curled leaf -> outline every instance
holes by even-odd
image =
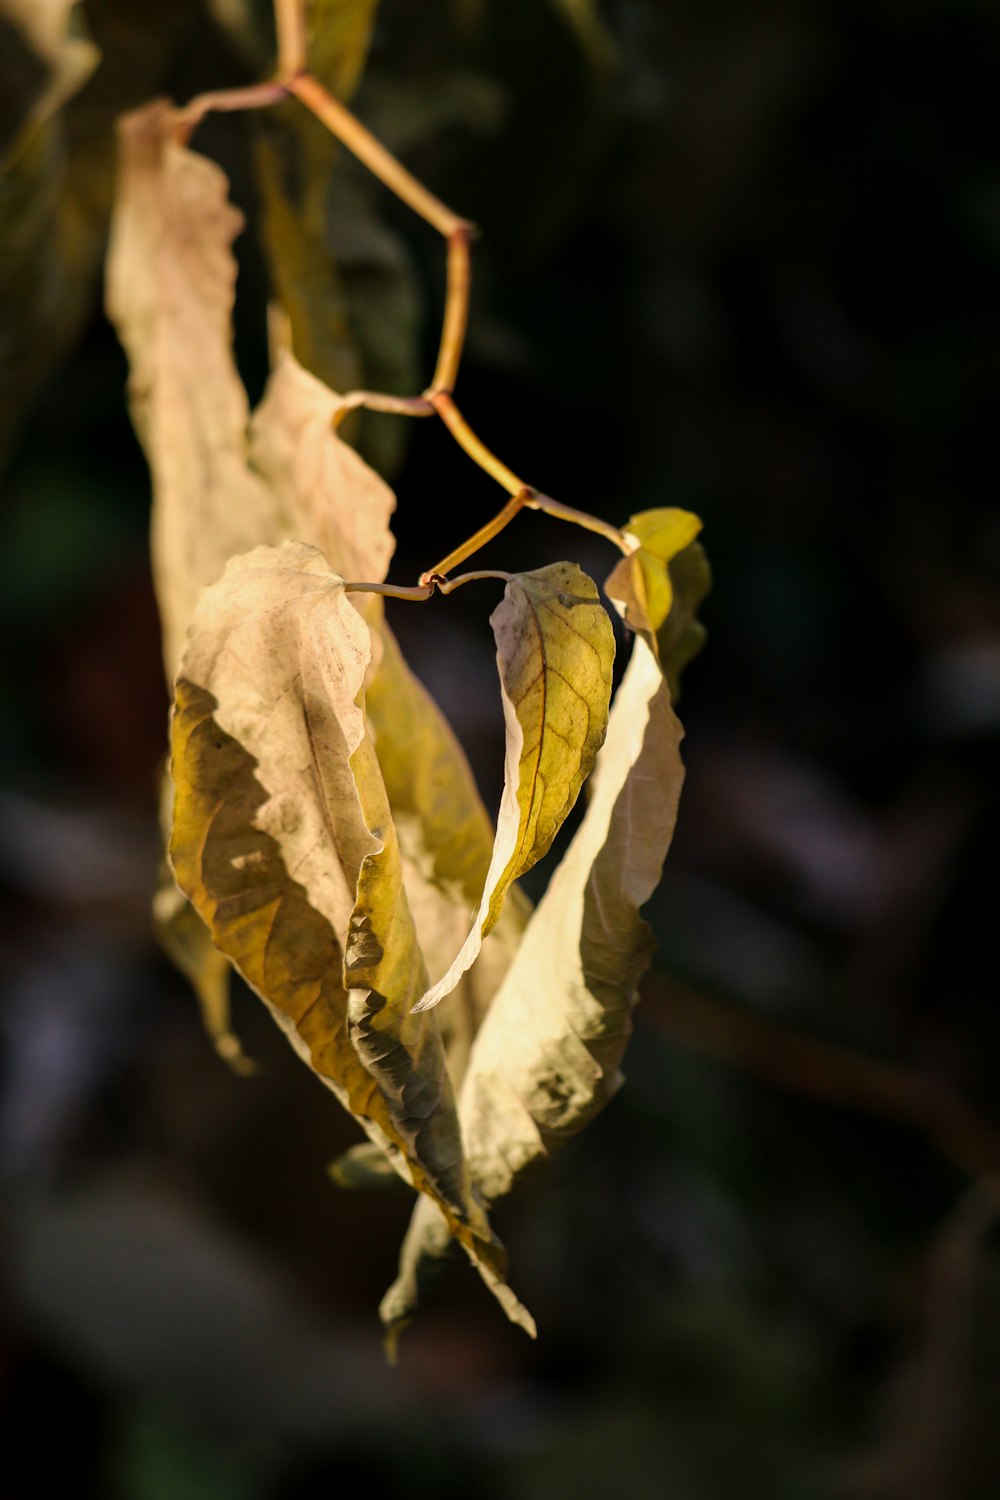
[[[668,570],[673,594],[672,609],[656,634],[658,653],[669,683],[674,703],[678,700],[681,673],[702,648],[706,638],[705,628],[697,618],[697,611],[712,587],[711,569],[700,541],[694,541],[669,561]]]
[[[275,502],[267,485],[247,464],[248,401],[233,360],[231,314],[237,270],[230,244],[242,227],[242,216],[227,200],[227,179],[216,165],[173,139],[171,106],[161,100],[123,118],[120,128],[121,171],[108,255],[107,306],[129,358],[129,394],[132,417],[149,462],[153,480],[152,559],[168,677],[172,677],[183,651],[185,634],[201,589],[219,577],[229,557],[275,538]]]
[[[369,630],[320,554],[314,548],[290,543],[232,559],[222,579],[203,593],[177,680],[172,735],[175,812],[170,854],[178,881],[210,928],[213,940],[265,1001],[306,1063],[337,1095],[406,1179],[431,1196],[509,1315],[531,1328],[530,1319],[505,1284],[505,1256],[470,1188],[440,1036],[433,1019],[409,1013],[426,977],[403,887],[399,852],[372,742],[365,728],[362,695],[371,652]]]
[[[379,582],[385,578],[396,543],[388,526],[396,503],[394,492],[336,432],[336,419],[342,407],[341,397],[304,369],[277,337],[272,340],[273,369],[262,400],[253,415],[249,431],[249,461],[271,491],[275,520],[273,542],[285,538],[307,542],[322,551],[331,567],[347,580]]]
[[[497,924],[510,885],[545,855],[587,778],[606,731],[614,651],[613,631],[594,584],[574,563],[561,563],[509,578],[503,600],[491,617],[496,643],[506,731],[505,781],[491,861],[472,930],[446,974],[421,998],[417,1009],[429,1009],[450,992],[479,955],[484,936]]]
[[[619,606],[624,619],[633,630],[656,634],[670,613],[673,600],[673,589],[667,564],[691,543],[700,531],[702,523],[696,515],[680,509],[663,508],[644,512],[630,518],[624,530],[626,537],[635,544],[635,550],[616,565],[605,584],[606,592]]]
[[[620,1085],[619,1063],[631,1028],[630,1013],[654,945],[638,910],[656,887],[673,831],[683,774],[679,748],[682,730],[671,708],[669,688],[653,652],[640,636],[611,711],[606,742],[598,758],[586,815],[527,927],[518,953],[475,1039],[459,1101],[460,1120],[475,1187],[487,1207],[508,1196],[518,1179],[584,1126],[607,1102]],[[391,1329],[400,1329],[413,1314],[423,1284],[447,1246],[447,1227],[431,1204],[417,1204],[402,1252],[399,1277],[383,1301],[382,1316]]]

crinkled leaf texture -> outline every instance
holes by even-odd
[[[267,1003],[301,1056],[355,1115],[404,1177],[433,1200],[509,1315],[531,1330],[534,1325],[505,1284],[505,1257],[471,1188],[436,1019],[410,1013],[427,979],[403,885],[401,862],[385,789],[364,715],[363,684],[371,660],[371,633],[320,553],[302,544],[287,543],[232,559],[221,580],[202,594],[176,684],[171,753],[176,804],[170,853],[177,879],[210,930],[214,941]]]
[[[579,1130],[603,1107],[621,1083],[618,1067],[630,1030],[630,1013],[653,947],[650,932],[637,913],[657,885],[674,827],[683,774],[679,748],[682,732],[671,706],[669,687],[654,653],[640,636],[611,711],[606,742],[598,758],[586,815],[526,929],[520,948],[475,1038],[460,1095],[459,1114],[475,1187],[487,1207],[507,1197],[521,1176]],[[418,1203],[402,1251],[399,1278],[383,1300],[382,1314],[391,1342],[415,1311],[421,1288],[448,1247],[448,1230],[433,1204]]]

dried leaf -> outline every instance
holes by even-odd
[[[470,1188],[440,1036],[433,1019],[410,1014],[426,977],[402,883],[401,862],[373,744],[365,729],[362,693],[371,653],[369,630],[320,553],[310,547],[289,543],[232,559],[221,581],[203,593],[177,682],[172,739],[176,804],[171,856],[179,883],[210,928],[214,940],[266,1002],[304,1060],[357,1117],[407,1181],[430,1195],[510,1316],[531,1330],[531,1319],[505,1285],[505,1256]]]
[[[263,398],[251,419],[249,439],[249,460],[274,495],[275,529],[269,540],[296,539],[318,547],[334,570],[348,580],[380,582],[385,578],[395,545],[389,525],[396,501],[392,490],[336,432],[336,420],[342,404],[341,397],[305,370],[277,338],[272,356],[274,367]]]
[[[173,140],[169,107],[161,101],[125,118],[121,126],[122,169],[109,254],[107,306],[128,353],[133,418],[150,462],[154,487],[153,558],[168,674],[172,678],[200,589],[218,578],[230,556],[291,537],[319,546],[344,576],[379,582],[385,575],[394,545],[387,525],[395,503],[391,490],[333,430],[341,398],[307,373],[286,349],[276,349],[273,374],[253,420],[233,357],[231,315],[237,270],[230,246],[243,220],[228,200],[226,177],[214,164]]]
[[[185,633],[201,589],[218,578],[230,557],[276,538],[275,502],[267,485],[247,464],[248,399],[233,362],[231,319],[236,269],[230,246],[244,221],[227,199],[227,179],[217,166],[172,139],[170,106],[160,100],[124,118],[120,126],[121,172],[108,256],[107,308],[129,356],[129,404],[150,465],[155,499],[152,524],[153,571],[162,623],[167,677],[172,677],[183,650]]]
[[[460,1096],[459,1114],[475,1187],[487,1207],[506,1197],[522,1174],[545,1159],[599,1111],[620,1085],[619,1063],[630,1031],[630,1013],[652,950],[651,936],[638,911],[656,887],[673,831],[683,772],[679,749],[682,730],[671,708],[669,688],[651,649],[640,636],[610,714],[606,744],[598,758],[586,815],[529,924],[516,958],[476,1037]],[[399,1278],[383,1301],[382,1315],[393,1338],[413,1314],[421,1288],[447,1247],[447,1227],[431,1205],[418,1204],[402,1251]]]
[[[504,787],[492,857],[474,926],[450,968],[419,1002],[418,1009],[429,1009],[451,991],[478,956],[484,936],[495,926],[511,884],[543,857],[573,806],[603,741],[606,728],[614,651],[613,630],[592,582],[574,564],[560,563],[509,579],[503,600],[490,618],[496,640],[507,740]]]

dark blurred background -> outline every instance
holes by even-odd
[[[506,1324],[469,1269],[456,1264],[403,1342],[398,1370],[383,1366],[376,1317],[410,1207],[407,1197],[338,1194],[324,1166],[358,1134],[245,992],[235,1019],[259,1076],[235,1077],[203,1038],[192,996],[156,951],[148,923],[166,706],[147,556],[148,476],[124,408],[125,361],[102,311],[98,265],[110,187],[113,113],[159,91],[179,97],[255,76],[240,3],[159,7],[95,0],[83,9],[104,61],[63,113],[60,169],[87,205],[60,296],[16,292],[35,359],[8,386],[2,580],[2,1094],[0,1098],[0,1495],[23,1500],[303,1500],[340,1493],[530,1500],[988,1500],[1000,1493],[1000,1137],[996,1132],[996,851],[1000,837],[1000,517],[994,504],[1000,355],[1000,14],[993,0],[763,0],[755,6],[675,0],[474,0],[434,7],[383,0],[357,107],[430,185],[478,223],[473,323],[457,399],[482,436],[536,486],[618,523],[642,508],[678,504],[701,514],[716,586],[703,612],[710,641],[683,684],[688,777],[676,842],[648,913],[660,944],[626,1060],[627,1088],[503,1219],[514,1284],[539,1321],[537,1346]],[[382,387],[419,390],[433,365],[442,289],[442,244],[342,159],[334,172],[346,207],[328,225],[359,374]],[[399,491],[397,581],[408,582],[497,509],[503,497],[434,426],[372,416],[358,438]],[[454,720],[492,807],[503,763],[486,592],[391,612],[413,662]],[[254,162],[278,124],[210,121],[195,142],[224,162],[252,228],[242,239],[237,351],[253,397],[263,387],[267,263]],[[483,565],[522,568],[570,555],[600,579],[614,560],[589,536],[527,514],[491,546]],[[0,225],[16,249],[48,230],[0,192]],[[28,67],[6,30],[3,78]]]

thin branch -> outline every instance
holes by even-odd
[[[427,398],[453,436],[466,453],[513,497],[531,488],[491,451],[473,431],[448,394],[443,392],[429,392]]]
[[[354,582],[345,582],[344,587],[345,592],[370,593],[408,601],[421,602],[430,598],[436,589],[433,582],[412,587],[393,585],[384,583]]]
[[[618,548],[627,556],[636,550],[635,544],[627,539],[623,531],[599,518],[575,508],[567,506],[543,494],[536,492],[531,500],[525,502],[527,508],[541,511],[555,518],[567,521],[602,536]]]
[[[440,591],[444,594],[449,594],[458,588],[472,582],[487,580],[496,580],[509,582],[514,575],[509,572],[501,570],[478,570],[459,575],[455,578],[450,580],[435,580]]]
[[[452,231],[448,237],[447,252],[447,289],[442,331],[437,362],[429,393],[449,393],[453,390],[461,361],[468,321],[471,279],[471,265],[469,245],[471,232],[469,226],[463,224]]]
[[[288,80],[288,91],[296,97],[387,187],[402,201],[447,239],[459,231],[471,234],[472,227],[420,183],[351,112],[311,75],[302,73]]]
[[[626,554],[631,550],[621,531],[606,522],[535,492],[480,440],[451,399],[463,352],[469,313],[471,270],[469,244],[474,228],[422,185],[349,109],[307,72],[307,36],[305,0],[273,0],[278,51],[278,73],[274,81],[246,88],[217,91],[200,95],[177,113],[177,127],[185,140],[208,111],[232,111],[271,105],[293,95],[321,121],[383,184],[447,240],[447,290],[438,355],[431,386],[419,397],[398,397],[362,390],[351,392],[344,398],[333,420],[338,425],[350,410],[361,408],[407,416],[438,415],[463,450],[513,497],[509,505],[440,563],[422,575],[422,581],[443,574],[481,548],[523,508],[540,510],[604,536]],[[428,597],[419,590],[396,593],[401,598]]]
[[[420,582],[425,583],[432,579],[439,581],[453,568],[478,551],[503,530],[529,502],[535,492],[524,488],[508,502],[497,515],[466,541],[452,551],[438,563],[421,574]]]
[[[658,993],[651,989],[640,1012],[676,1042],[751,1073],[784,1089],[910,1127],[927,1136],[946,1157],[972,1178],[1000,1174],[1000,1131],[941,1078],[902,1064],[868,1057],[841,1046],[810,1037],[710,997],[670,979]]]
[[[210,91],[197,96],[182,108],[176,111],[174,118],[178,133],[185,142],[206,114],[212,112],[231,112],[270,106],[281,102],[289,96],[285,84],[275,81],[240,88]]]
[[[350,412],[362,407],[370,411],[415,417],[427,417],[436,415],[433,405],[424,397],[401,397],[356,389],[343,397],[333,415],[334,428],[338,427]]]
[[[278,77],[287,80],[303,72],[307,64],[307,32],[304,0],[274,0],[275,31],[277,41]]]

